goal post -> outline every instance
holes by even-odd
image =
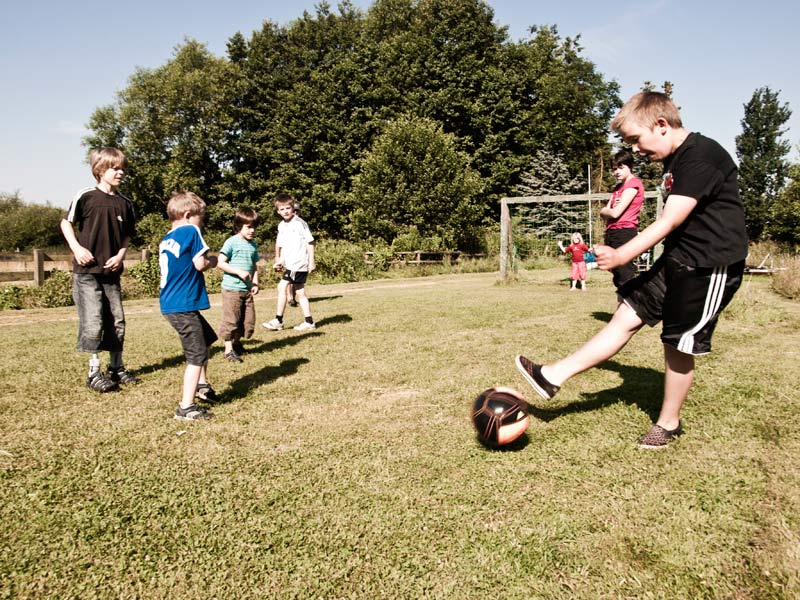
[[[518,205],[528,209],[523,225],[527,233],[543,240],[553,240],[576,231],[584,231],[589,246],[602,240],[600,225],[595,222],[600,220],[599,211],[608,201],[610,195],[606,193],[588,193],[584,194],[517,197],[505,197],[501,199],[500,222],[500,274],[503,281],[507,278],[510,270],[516,273],[518,269],[517,262],[513,260],[515,249],[512,207]],[[640,214],[640,226],[646,226],[660,215],[663,203],[659,191],[645,192],[645,203],[647,210]],[[653,208],[652,199],[658,199]]]

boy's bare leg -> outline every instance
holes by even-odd
[[[297,287],[296,285],[295,293],[299,306],[300,306],[304,316],[307,318],[311,316],[310,305],[309,299],[306,295],[304,286],[302,287]]]
[[[670,432],[679,426],[680,412],[693,381],[695,360],[693,355],[681,352],[672,346],[664,344],[665,364],[664,398],[657,424]]]
[[[283,317],[287,301],[287,289],[289,284],[290,283],[283,279],[279,282],[278,287],[277,300],[276,315]]]
[[[185,409],[195,403],[195,395],[197,387],[201,380],[205,381],[205,366],[187,365],[184,375],[183,384],[182,397],[180,407]]]
[[[560,360],[542,367],[542,374],[552,385],[561,386],[570,378],[599,364],[610,358],[623,348],[636,332],[643,326],[643,322],[635,312],[626,304],[620,303],[610,322],[582,346],[572,354]]]

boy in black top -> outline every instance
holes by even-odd
[[[134,232],[135,218],[131,201],[117,192],[128,164],[123,153],[113,148],[102,148],[91,152],[90,163],[97,185],[78,192],[71,203],[67,214],[61,222],[61,230],[74,256],[73,267],[73,298],[79,315],[78,351],[92,353],[86,386],[101,393],[116,389],[120,383],[125,384],[138,383],[138,378],[124,368],[122,358],[125,330],[125,320],[120,283],[120,277],[124,267],[123,260]],[[98,353],[105,350],[110,353],[108,376],[101,371]]]
[[[599,268],[610,270],[634,258],[664,240],[664,252],[649,271],[627,282],[619,291],[620,303],[611,321],[596,335],[570,356],[547,365],[539,365],[522,356],[516,358],[517,367],[539,395],[549,400],[570,377],[601,363],[616,354],[644,324],[652,326],[663,320],[661,337],[665,354],[664,396],[658,420],[639,442],[641,448],[662,448],[682,432],[680,411],[693,381],[695,355],[710,353],[712,336],[719,314],[730,301],[740,285],[748,249],[743,207],[738,194],[737,167],[726,151],[715,141],[684,129],[678,110],[666,95],[656,92],[641,92],[630,99],[610,124],[637,153],[664,163],[664,189],[668,195],[660,218],[620,248],[596,245],[595,252]]]

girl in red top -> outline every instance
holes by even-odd
[[[612,160],[613,175],[618,182],[607,205],[601,209],[600,214],[606,221],[605,244],[613,248],[618,248],[632,239],[638,234],[638,217],[644,198],[644,188],[640,179],[632,174],[634,159],[633,155],[628,150],[621,150],[615,154]],[[636,268],[631,261],[612,270],[613,282],[617,288],[636,275]]]
[[[571,240],[573,242],[565,248],[560,240],[558,243],[559,247],[564,253],[571,253],[571,277],[572,281],[571,286],[571,291],[575,290],[577,285],[577,281],[581,280],[581,289],[586,292],[586,265],[584,256],[584,252],[588,252],[590,250],[588,246],[583,243],[583,239],[580,233],[573,233]]]

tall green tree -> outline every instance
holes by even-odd
[[[130,169],[122,190],[132,198],[139,215],[163,211],[163,204],[173,190],[183,188],[194,191],[211,202],[215,199],[225,171],[225,146],[232,123],[229,114],[230,84],[233,77],[229,62],[211,55],[203,44],[188,39],[164,66],[154,69],[137,69],[113,105],[99,108],[91,116],[89,126],[93,133],[83,141],[89,147],[108,145],[116,146],[127,154]]]
[[[751,240],[758,240],[768,225],[772,208],[784,186],[789,166],[787,156],[790,150],[790,145],[788,141],[781,139],[786,130],[785,125],[792,113],[787,104],[781,104],[778,98],[779,92],[771,90],[768,86],[755,90],[749,102],[744,105],[744,117],[741,122],[743,132],[736,137],[736,152],[739,159],[739,187],[744,205],[748,232]]]
[[[469,157],[457,149],[455,136],[444,133],[442,125],[430,119],[408,116],[390,123],[383,134],[377,138],[373,148],[362,161],[360,173],[356,176],[350,196],[350,203],[354,208],[351,225],[352,236],[357,239],[379,238],[391,243],[398,235],[413,227],[422,236],[437,236],[448,248],[465,248],[470,242],[470,235],[481,222],[481,209],[476,200],[481,186],[478,176],[469,166]]]

